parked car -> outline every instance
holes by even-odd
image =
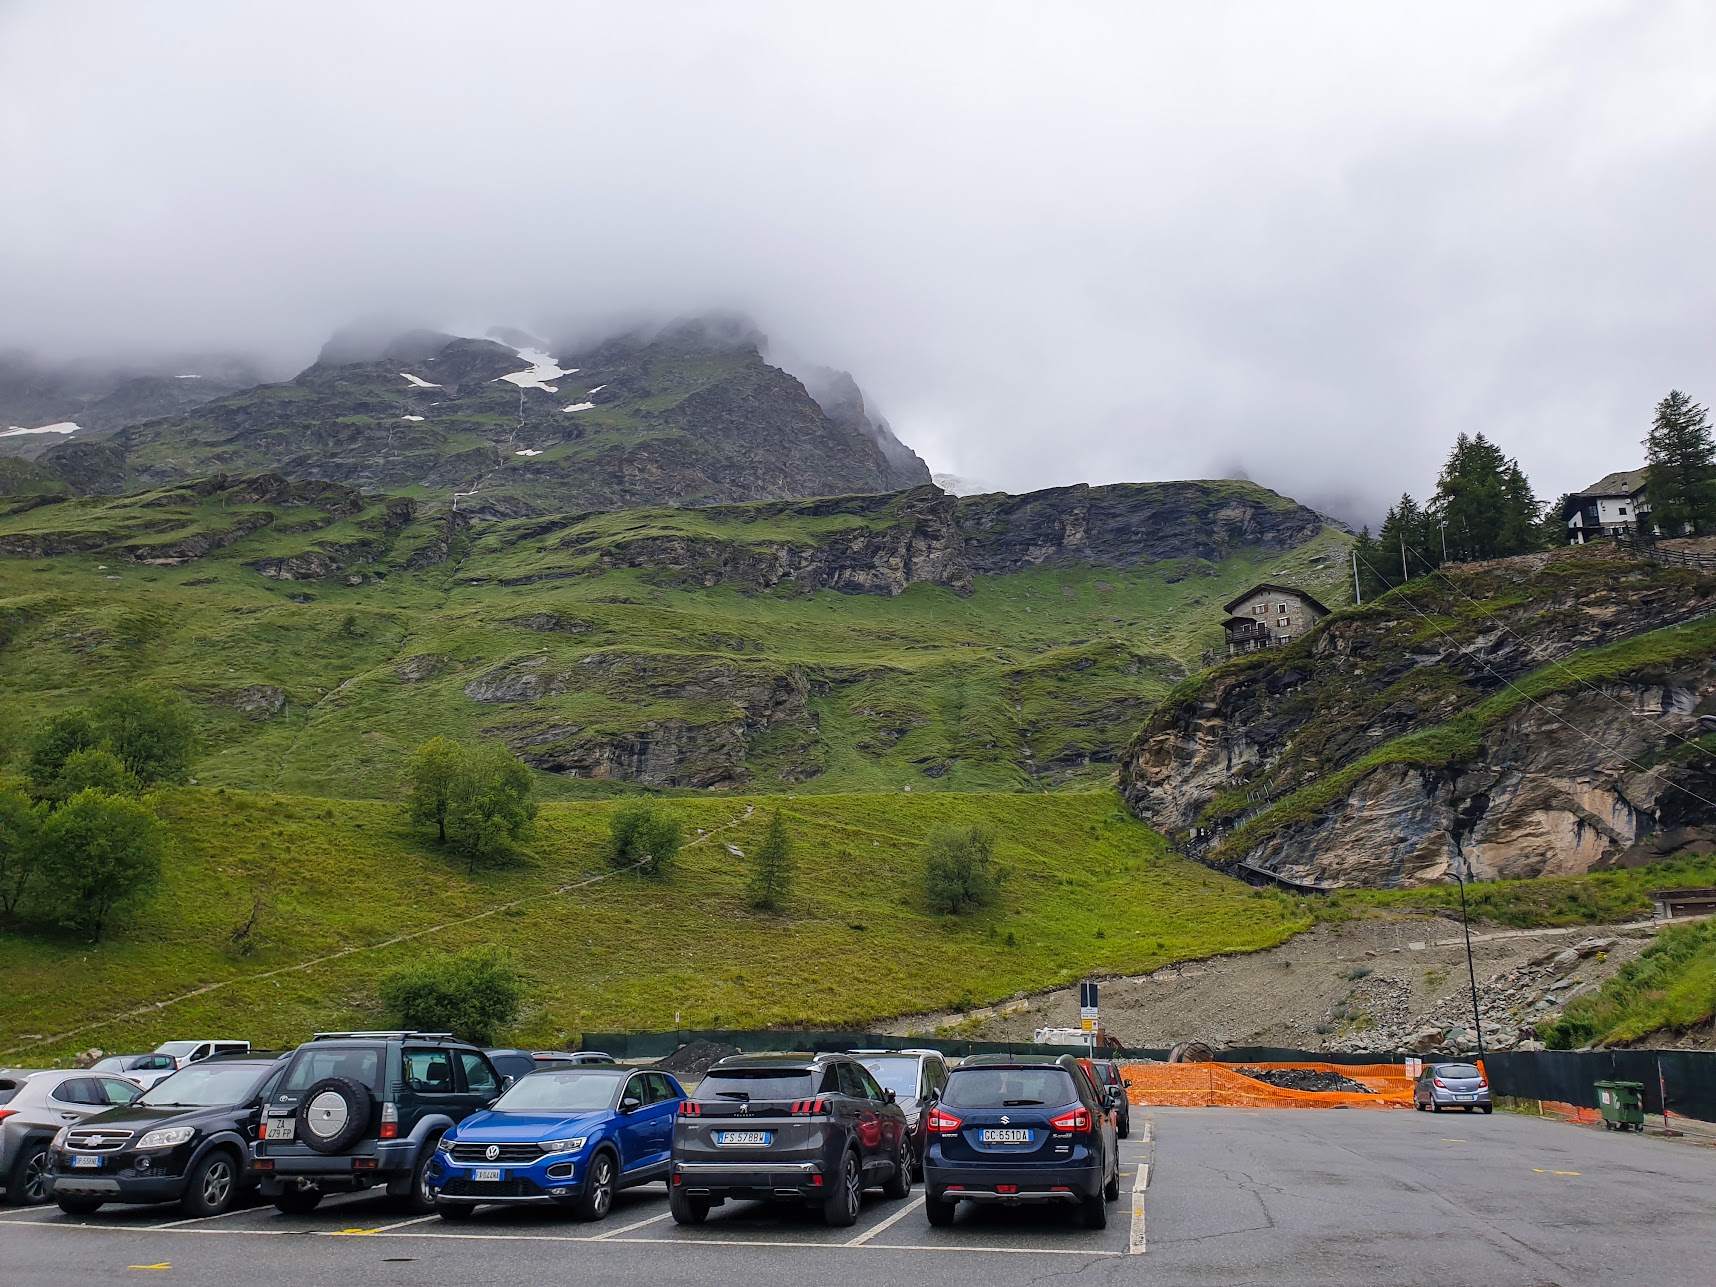
[[[867,1050],[851,1051],[886,1091],[891,1091],[906,1116],[911,1147],[907,1155],[915,1177],[921,1175],[926,1141],[925,1123],[928,1107],[946,1083],[949,1070],[945,1057],[938,1051],[906,1049],[895,1051]]]
[[[1094,1060],[1091,1065],[1095,1073],[1098,1089],[1105,1091],[1113,1090],[1117,1101],[1115,1111],[1117,1137],[1124,1140],[1130,1136],[1130,1103],[1125,1091],[1132,1084],[1121,1076],[1119,1065],[1111,1060]]]
[[[118,1074],[136,1082],[146,1090],[178,1069],[178,1063],[172,1055],[161,1053],[108,1056],[91,1066],[91,1072]]]
[[[928,1118],[929,1146],[925,1162],[926,1210],[930,1225],[952,1224],[959,1201],[1015,1203],[1076,1203],[1088,1228],[1106,1227],[1107,1205],[1119,1197],[1118,1143],[1112,1118],[1113,1092],[1101,1092],[1072,1055],[1053,1058],[978,1056],[955,1068]]]
[[[673,1132],[670,1207],[674,1220],[681,1225],[702,1223],[711,1207],[730,1198],[797,1201],[821,1207],[827,1224],[847,1227],[857,1222],[863,1189],[879,1185],[890,1199],[908,1196],[911,1186],[910,1143],[904,1111],[861,1063],[843,1054],[732,1056],[713,1063],[681,1111]]]
[[[428,1176],[436,1210],[447,1220],[467,1219],[481,1202],[554,1204],[574,1209],[585,1220],[600,1220],[609,1213],[616,1190],[667,1179],[674,1123],[685,1096],[678,1082],[666,1073],[587,1064],[537,1072],[516,1081],[489,1110],[475,1113],[442,1135]]]
[[[178,1202],[189,1217],[208,1217],[226,1212],[242,1191],[257,1186],[252,1154],[263,1103],[283,1068],[284,1057],[216,1056],[172,1074],[128,1105],[106,1109],[58,1132],[51,1151],[50,1194],[64,1212],[77,1215],[91,1214],[107,1202],[125,1204]]]
[[[239,1040],[182,1040],[164,1042],[156,1048],[155,1053],[169,1055],[174,1058],[177,1066],[181,1068],[219,1054],[245,1054],[251,1050],[251,1042]]]
[[[1487,1115],[1493,1111],[1490,1090],[1484,1074],[1474,1064],[1451,1062],[1426,1066],[1414,1088],[1414,1107],[1419,1111],[1439,1112],[1446,1108],[1460,1107],[1468,1112],[1480,1110]]]
[[[492,1049],[485,1052],[499,1073],[517,1079],[545,1069],[564,1068],[588,1064],[614,1065],[616,1061],[610,1055],[600,1052],[527,1051],[520,1049]]]
[[[323,1032],[294,1051],[265,1110],[255,1156],[263,1193],[284,1213],[312,1211],[326,1193],[382,1186],[410,1210],[426,1213],[435,1209],[427,1175],[442,1133],[494,1103],[507,1086],[482,1050],[440,1032]]]
[[[60,1130],[111,1107],[128,1104],[142,1094],[142,1088],[128,1078],[79,1070],[36,1071],[8,1070],[0,1076],[0,1179],[5,1183],[7,1200],[14,1205],[37,1205],[49,1200],[50,1146]]]

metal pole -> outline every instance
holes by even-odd
[[[1356,548],[1351,551],[1353,575],[1355,590],[1355,605],[1362,605],[1362,590],[1360,582],[1358,562]]]
[[[1446,539],[1446,521],[1442,521],[1439,526],[1441,532],[1444,560],[1445,564],[1448,560],[1448,555]]]
[[[1406,548],[1404,544],[1404,536],[1401,532],[1400,539],[1400,549],[1402,564],[1403,583],[1410,580],[1407,564]]]
[[[1456,870],[1454,876],[1459,885],[1471,997],[1478,1049],[1478,1058],[1482,1059],[1485,1053],[1472,952],[1464,880]]]

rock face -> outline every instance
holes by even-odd
[[[1688,744],[1709,730],[1699,717],[1716,713],[1716,666],[1703,634],[1685,634],[1591,679],[1558,662],[1569,654],[1703,618],[1716,609],[1716,579],[1610,555],[1570,553],[1508,561],[1414,586],[1380,604],[1332,619],[1298,644],[1214,671],[1196,689],[1160,706],[1122,758],[1121,787],[1134,812],[1212,862],[1323,885],[1397,885],[1444,879],[1453,865],[1483,878],[1568,873],[1659,858],[1716,841],[1716,761]],[[1524,701],[1514,684],[1535,671],[1538,696]],[[1491,696],[1504,703],[1502,715],[1486,715],[1476,704]]]
[[[367,490],[421,489],[462,493],[461,511],[480,518],[890,491],[929,482],[927,466],[864,413],[837,402],[838,417],[824,411],[798,380],[763,360],[755,331],[701,319],[545,354],[517,335],[519,345],[415,331],[383,342],[354,332],[335,337],[314,364],[286,383],[245,388],[143,424],[130,424],[104,443],[78,441],[47,447],[42,461],[79,490],[108,493],[135,490],[207,473],[274,472],[290,478],[330,480]]]

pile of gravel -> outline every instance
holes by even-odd
[[[695,1041],[680,1046],[675,1052],[655,1062],[652,1067],[683,1077],[700,1079],[714,1063],[723,1058],[741,1053],[737,1047],[704,1041]]]
[[[1365,1094],[1375,1094],[1371,1089],[1339,1073],[1300,1069],[1263,1070],[1238,1066],[1234,1071],[1277,1087],[1302,1091],[1320,1092],[1335,1091]]]

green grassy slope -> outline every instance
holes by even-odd
[[[977,577],[970,596],[922,582],[895,598],[779,588],[760,592],[601,564],[602,550],[641,531],[698,534],[741,544],[769,538],[814,541],[833,520],[779,514],[759,525],[697,511],[597,516],[569,525],[524,520],[463,530],[432,504],[410,515],[386,499],[301,483],[291,495],[258,499],[241,487],[174,488],[115,500],[83,499],[0,511],[0,550],[38,557],[0,557],[0,743],[13,744],[32,721],[107,684],[142,679],[177,687],[196,702],[205,742],[195,774],[204,784],[347,797],[390,798],[404,753],[432,733],[502,737],[549,764],[578,768],[597,747],[682,737],[687,748],[674,783],[791,791],[1006,790],[1089,786],[1109,781],[1115,754],[1153,704],[1219,636],[1220,603],[1258,578],[1292,580],[1339,601],[1343,536],[1330,532],[1282,555],[1240,547],[1218,563],[1188,558],[1127,568],[1070,567]],[[608,793],[619,786],[544,774],[548,793]],[[310,579],[279,580],[262,573],[283,565],[324,570]]]
[[[1626,965],[1597,992],[1575,999],[1546,1035],[1550,1048],[1569,1049],[1595,1044],[1613,1045],[1634,1042],[1655,1032],[1683,1032],[1709,1023],[1716,1010],[1716,920],[1666,928],[1638,959]]]
[[[1275,945],[1309,922],[1292,900],[1234,882],[1166,853],[1160,838],[1130,818],[1110,794],[690,798],[668,803],[693,837],[701,827],[714,834],[685,850],[666,884],[624,876],[556,893],[600,872],[610,803],[549,804],[527,859],[470,877],[403,825],[396,805],[195,789],[173,790],[161,802],[177,841],[164,889],[102,945],[32,935],[0,936],[0,1063],[33,1063],[95,1044],[111,1050],[147,1047],[187,1032],[237,1033],[265,1046],[295,1042],[314,1029],[380,1023],[373,990],[381,972],[416,955],[494,943],[511,950],[532,979],[532,1007],[511,1038],[552,1045],[586,1030],[662,1029],[679,1013],[685,1026],[854,1025],[893,1014],[987,1001],[1094,973],[1143,971],[1172,960]],[[954,919],[926,913],[920,899],[922,840],[935,827],[982,822],[994,828],[1006,882],[996,907]],[[783,916],[753,914],[743,904],[744,864],[727,846],[749,853],[778,806],[795,839],[796,884]],[[231,985],[157,1009],[154,1004],[223,981]],[[448,927],[387,948],[373,945],[449,923]],[[248,949],[233,937],[257,909]]]

